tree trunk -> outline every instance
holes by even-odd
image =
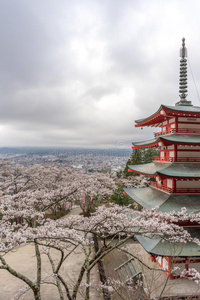
[[[86,295],[85,300],[89,300],[90,285],[90,270],[87,271],[86,284],[87,284],[86,289]]]
[[[41,256],[39,248],[39,245],[35,243],[35,250],[37,262],[37,276],[36,285],[36,289],[40,295],[41,276]],[[38,299],[40,298],[35,298]]]

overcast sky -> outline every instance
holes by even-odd
[[[153,129],[139,129],[134,127],[134,120],[145,117],[155,112],[159,108],[160,104],[173,105],[179,100],[178,92],[179,70],[179,50],[184,36],[186,40],[186,45],[189,59],[196,85],[200,94],[200,17],[200,0],[60,0],[0,0],[0,147],[9,146],[38,146],[102,148],[106,147],[130,148],[132,141],[142,140],[153,137]],[[193,105],[200,105],[198,97],[189,67],[188,68],[188,100],[192,101]]]

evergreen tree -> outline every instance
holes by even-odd
[[[124,191],[122,186],[120,184],[116,190],[115,190],[113,194],[110,198],[110,202],[112,202],[121,206],[126,206],[131,205],[130,207],[133,209],[138,209],[138,205],[135,203],[134,203],[132,199],[126,195],[123,194]]]
[[[129,167],[128,167],[129,165],[144,164],[149,163],[153,161],[153,157],[155,156],[159,156],[159,150],[150,148],[148,149],[133,149],[133,152],[130,158],[127,162],[123,173],[125,177],[131,176],[135,176],[138,174],[128,172]]]
[[[147,149],[141,149],[143,150],[142,153],[143,154],[142,161],[143,164],[149,163],[153,161],[153,157],[155,156],[159,156],[159,150],[151,148]]]

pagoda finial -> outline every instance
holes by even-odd
[[[183,38],[182,41],[182,48],[180,50],[180,57],[184,59],[186,56],[187,58],[187,48],[185,46],[185,38]]]
[[[182,47],[180,50],[180,55],[181,59],[180,60],[180,71],[179,88],[179,93],[180,101],[175,104],[177,105],[192,105],[191,102],[192,101],[187,101],[186,97],[187,97],[187,61],[186,56],[187,58],[187,49],[185,46],[185,38],[183,38],[182,41]]]

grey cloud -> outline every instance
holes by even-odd
[[[134,128],[134,120],[147,116],[157,110],[161,103],[173,105],[178,99],[179,53],[183,31],[187,33],[185,37],[196,82],[198,87],[200,80],[199,74],[198,47],[200,36],[197,29],[199,24],[197,12],[200,5],[197,1],[194,8],[179,0],[148,1],[96,0],[61,1],[57,2],[51,0],[19,1],[0,1],[0,122],[1,146],[22,145],[46,145],[85,146],[92,147],[117,145],[120,140],[128,145],[134,140],[152,137],[153,130],[142,130]],[[194,104],[199,105],[199,101],[194,90],[192,78],[188,74],[189,80],[189,95]],[[183,21],[187,15],[187,24]]]

